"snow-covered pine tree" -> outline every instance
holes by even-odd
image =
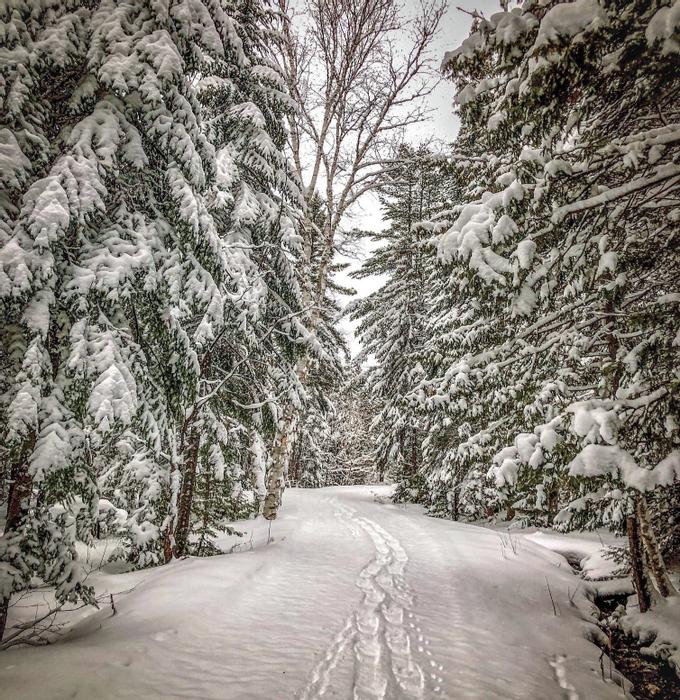
[[[337,417],[334,426],[334,438],[335,464],[330,476],[333,484],[346,485],[371,483],[383,480],[383,475],[376,467],[374,457],[377,435],[372,428],[372,423],[377,411],[377,405],[368,388],[359,363],[355,358],[348,367],[346,381],[333,398]]]
[[[422,460],[421,443],[424,436],[420,419],[412,403],[405,398],[425,378],[421,362],[428,308],[428,280],[434,257],[434,249],[428,245],[429,231],[418,226],[419,222],[431,217],[443,203],[446,181],[442,174],[442,162],[425,149],[415,149],[405,146],[399,152],[399,165],[386,174],[380,189],[380,199],[390,227],[371,237],[380,245],[354,276],[386,276],[387,280],[378,290],[357,301],[351,312],[352,317],[360,321],[357,332],[362,344],[361,360],[368,358],[375,362],[366,369],[367,382],[379,405],[379,413],[374,426],[379,436],[376,452],[376,467],[380,473],[387,473],[400,483],[398,497],[416,498]]]
[[[306,487],[364,484],[382,480],[382,475],[377,472],[374,461],[376,434],[370,429],[375,413],[375,403],[367,387],[357,362],[347,364],[341,377],[333,377],[333,381],[318,396],[325,400],[321,409],[307,404],[291,456],[290,477],[291,483]]]
[[[36,575],[55,585],[58,600],[88,595],[82,585],[73,545],[75,516],[97,511],[96,461],[129,427],[159,453],[167,421],[194,370],[195,354],[179,321],[188,307],[201,308],[208,324],[223,304],[213,273],[228,265],[203,199],[215,171],[214,152],[202,132],[190,78],[207,56],[221,56],[225,40],[219,29],[220,6],[195,1],[191,17],[183,4],[51,2],[36,1],[3,9],[6,42],[2,73],[3,188],[1,198],[2,241],[0,285],[3,307],[4,452],[12,467],[7,523],[2,542],[2,605]]]
[[[476,290],[465,267],[432,264],[427,284],[423,346],[420,354],[424,377],[407,396],[408,404],[419,414],[424,435],[422,477],[424,483],[419,495],[420,500],[434,513],[454,518],[479,519],[498,511],[498,497],[494,492],[493,482],[487,477],[488,461],[494,452],[488,427],[508,420],[509,405],[506,399],[495,392],[501,376],[492,377],[483,390],[473,389],[466,374],[469,358],[485,348],[490,338],[498,338],[505,330],[493,315],[486,312],[476,297]],[[492,166],[489,160],[476,150],[476,140],[464,123],[455,147],[440,175],[446,195],[445,207],[428,221],[418,225],[430,244],[435,246],[460,214],[463,205],[458,203],[480,196],[479,183],[483,183]]]
[[[298,246],[294,227],[280,203],[288,194],[280,151],[284,137],[281,125],[270,118],[287,100],[273,69],[243,52],[248,44],[220,3],[211,0],[158,4],[147,2],[34,2],[1,10],[6,42],[0,80],[3,189],[0,193],[0,294],[2,298],[3,457],[11,466],[7,524],[2,540],[2,626],[8,598],[37,575],[55,586],[58,600],[88,597],[75,560],[74,537],[86,538],[97,509],[97,476],[116,476],[115,492],[128,494],[128,534],[144,565],[158,560],[161,525],[173,530],[187,450],[198,450],[197,425],[183,431],[200,389],[207,348],[218,339],[237,308],[254,307],[263,288],[272,287],[272,305],[287,307],[283,332],[295,337],[297,312],[275,287],[286,287],[295,300],[297,288],[289,251]],[[258,137],[234,156],[217,159],[211,138],[219,141],[202,118],[209,106],[199,100],[198,80],[232,64],[250,75],[253,88],[241,104],[232,99],[232,137],[252,126]],[[226,212],[277,239],[274,248],[261,251],[267,267],[253,264],[233,229],[225,227]],[[245,17],[258,16],[256,3],[241,3],[234,11],[249,31]],[[279,275],[257,287],[252,282],[258,273]],[[253,194],[246,183],[245,172],[263,185]],[[266,313],[250,308],[250,314],[266,320]]]
[[[288,479],[291,485],[309,488],[328,486],[332,483],[329,477],[332,469],[336,462],[333,426],[336,419],[335,408],[330,398],[323,394],[323,405],[319,406],[315,404],[315,397],[305,405],[305,412],[301,415],[291,452],[289,466]]]
[[[220,533],[234,534],[238,532],[228,523],[250,517],[258,510],[258,494],[250,451],[250,432],[242,423],[226,415],[217,418],[207,409],[203,420],[191,510],[191,524],[186,551],[201,556],[220,554],[221,550],[215,545],[214,540]]]
[[[247,263],[230,269],[231,277],[224,280],[229,301],[220,330],[202,348],[195,403],[187,407],[181,430],[199,441],[204,412],[211,408],[213,416],[226,421],[220,433],[226,434],[235,423],[252,429],[254,417],[270,435],[279,417],[279,404],[288,402],[291,392],[298,403],[304,392],[294,372],[296,359],[315,342],[304,326],[308,312],[303,309],[296,260],[301,251],[297,227],[303,203],[299,188],[284,152],[287,134],[282,121],[293,107],[271,53],[277,18],[258,0],[245,0],[225,4],[230,20],[231,48],[222,60],[209,63],[199,84],[199,98],[203,107],[208,138],[217,150],[218,191],[210,207],[226,250],[247,253]],[[193,476],[198,472],[201,450],[192,451],[190,461],[184,466],[179,511],[172,536],[178,544],[174,554],[181,554],[187,547],[194,489]],[[245,465],[236,463],[233,467],[240,474]]]
[[[269,54],[273,19],[260,2],[226,3],[225,31],[230,40],[222,58],[202,65],[196,89],[205,131],[216,150],[217,177],[208,208],[219,234],[221,244],[234,263],[219,280],[226,295],[220,323],[202,327],[199,319],[189,313],[184,322],[195,343],[198,361],[193,385],[175,419],[176,463],[173,471],[177,484],[168,515],[161,519],[165,531],[163,559],[185,553],[190,546],[189,537],[194,526],[206,531],[236,512],[257,511],[258,502],[252,489],[251,454],[240,442],[244,433],[271,434],[276,420],[278,404],[294,377],[291,368],[305,335],[294,261],[299,250],[295,221],[300,205],[299,191],[282,150],[286,136],[281,120],[291,105]],[[130,553],[140,565],[148,564],[149,554],[140,559],[134,540],[138,529],[137,517],[131,518],[127,535],[131,543]],[[138,505],[140,517],[159,516],[143,499]],[[160,557],[158,540],[146,540],[155,561]],[[194,491],[201,491],[200,516],[194,517]],[[144,481],[149,470],[134,470]],[[206,485],[214,479],[220,485],[211,489]],[[205,503],[207,493],[215,502]]]
[[[488,339],[486,348],[449,371],[463,375],[477,393],[491,376],[503,372],[503,394],[524,403],[523,418],[480,428],[475,438],[479,442],[493,425],[496,445],[504,431],[511,446],[498,452],[494,470],[499,485],[514,487],[529,470],[546,476],[568,467],[568,494],[580,496],[557,519],[565,523],[570,513],[579,513],[580,525],[638,519],[647,556],[661,593],[669,590],[648,523],[645,492],[668,485],[679,476],[677,378],[678,199],[680,184],[677,156],[678,45],[669,2],[597,3],[580,0],[574,3],[534,2],[475,21],[470,37],[445,61],[457,83],[461,118],[495,167],[483,193],[465,206],[439,244],[442,260],[467,270],[477,305],[508,328],[510,336]],[[536,498],[547,484],[537,476]]]

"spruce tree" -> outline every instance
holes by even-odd
[[[424,437],[419,415],[407,398],[410,393],[424,378],[424,370],[421,364],[427,316],[428,281],[434,258],[434,249],[429,243],[429,231],[417,224],[429,218],[442,206],[445,190],[441,163],[424,149],[417,150],[404,146],[399,153],[399,166],[385,177],[380,192],[385,217],[390,223],[389,228],[372,237],[380,245],[354,276],[361,277],[387,275],[387,281],[376,291],[357,302],[352,310],[352,317],[359,320],[358,333],[363,348],[359,360],[368,359],[373,363],[366,369],[367,382],[380,408],[374,426],[379,435],[376,451],[376,463],[379,473],[387,473],[400,482],[400,496],[416,498],[422,460],[421,443]]]
[[[444,62],[457,84],[463,138],[459,144],[465,157],[485,156],[487,173],[439,240],[439,257],[458,279],[458,310],[470,309],[476,320],[464,326],[461,349],[434,390],[450,398],[466,392],[477,399],[467,412],[471,430],[456,451],[490,460],[496,484],[511,504],[533,511],[542,509],[561,526],[591,527],[604,523],[620,528],[631,518],[635,519],[660,590],[668,588],[649,526],[648,491],[670,485],[678,476],[677,315],[674,308],[678,275],[677,237],[678,171],[673,125],[677,120],[677,49],[666,22],[668,2],[579,3],[533,2],[475,21],[470,37]]]
[[[56,586],[59,601],[87,595],[75,564],[73,521],[84,510],[91,520],[97,509],[96,458],[118,447],[116,438],[131,429],[142,443],[158,453],[194,370],[196,355],[181,321],[190,308],[207,326],[215,321],[224,302],[216,277],[229,266],[206,202],[216,169],[214,151],[202,130],[192,79],[206,60],[222,57],[226,40],[219,4],[196,2],[190,18],[180,4],[59,2],[37,2],[4,9],[8,41],[2,69],[2,131],[9,155],[1,202],[2,234],[0,293],[3,299],[5,456],[12,464],[12,490],[1,556],[11,562],[3,577],[2,596],[5,606],[10,594],[26,586],[34,573]]]
[[[283,153],[286,135],[281,120],[291,105],[268,52],[272,18],[259,2],[145,2],[36,2],[2,9],[6,41],[0,79],[0,134],[3,160],[0,202],[0,297],[2,301],[2,386],[3,461],[9,464],[8,520],[0,545],[2,559],[0,627],[4,627],[8,599],[37,576],[56,587],[57,600],[91,599],[76,560],[74,540],[92,538],[101,489],[128,512],[124,529],[130,557],[140,566],[186,551],[192,523],[193,492],[200,463],[217,479],[230,455],[230,428],[253,435],[274,430],[277,403],[295,378],[292,368],[299,345],[311,342],[300,306],[295,258],[300,249],[295,220],[302,200]],[[234,460],[261,465],[266,459],[262,437],[255,437],[257,460],[244,449]],[[233,462],[225,473],[238,475],[241,466]],[[255,363],[266,368],[254,382]]]
[[[301,252],[298,225],[303,199],[284,152],[287,134],[282,122],[293,107],[271,53],[277,20],[259,0],[227,3],[229,44],[223,60],[207,64],[198,87],[208,138],[216,149],[217,172],[216,195],[210,210],[217,224],[222,246],[235,260],[222,282],[226,296],[220,328],[211,328],[205,339],[198,337],[199,363],[193,402],[187,402],[177,430],[188,457],[180,463],[181,481],[176,518],[166,523],[165,558],[185,553],[188,546],[195,481],[200,465],[202,433],[208,413],[223,423],[220,430],[212,429],[210,435],[227,434],[235,422],[247,430],[263,419],[270,434],[278,417],[278,406],[303,390],[294,373],[295,360],[313,340],[305,327],[307,312],[302,309],[299,274],[296,263]],[[240,473],[243,464],[229,466]]]

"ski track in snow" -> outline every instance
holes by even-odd
[[[353,537],[358,538],[363,531],[371,540],[375,549],[375,556],[359,573],[356,584],[362,593],[360,604],[349,616],[310,675],[308,682],[300,696],[300,700],[315,700],[324,696],[329,687],[334,669],[338,666],[348,649],[352,648],[354,665],[353,700],[384,700],[388,698],[399,698],[403,700],[424,700],[426,688],[426,674],[414,657],[412,649],[412,636],[416,638],[418,652],[426,655],[431,671],[441,669],[431,657],[431,651],[424,646],[430,643],[424,636],[413,611],[414,597],[404,579],[408,556],[398,540],[374,521],[357,515],[354,509],[338,502],[335,498],[330,501],[336,516],[345,523]],[[434,694],[439,693],[442,679],[437,673],[428,673],[427,680],[432,684]]]
[[[574,595],[575,578],[560,556],[528,538],[511,558],[499,547],[497,531],[424,516],[422,509],[385,503],[391,488],[369,486],[311,490],[291,489],[276,528],[276,543],[268,547],[262,521],[243,522],[256,546],[233,556],[180,559],[165,567],[125,573],[92,572],[97,588],[117,596],[118,615],[78,609],[59,618],[66,627],[62,641],[39,648],[13,648],[0,654],[0,695],[3,700],[52,700],[72,698],[107,700],[197,700],[580,700],[621,700],[622,692],[616,682],[601,677],[600,650],[586,638],[591,603],[584,592],[578,593],[579,607],[566,604]],[[537,534],[569,552],[591,551],[595,538]],[[545,579],[562,606],[562,616],[556,617],[545,587]],[[235,537],[226,534],[217,541],[224,548],[232,547]],[[26,621],[34,616],[25,608],[14,607]],[[36,590],[32,600],[38,604],[45,594]]]

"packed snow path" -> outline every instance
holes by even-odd
[[[353,536],[358,537],[362,531],[368,535],[375,548],[375,556],[359,573],[356,584],[362,592],[361,600],[356,610],[350,613],[342,629],[316,667],[307,686],[302,694],[302,700],[309,700],[323,696],[327,691],[332,680],[331,672],[342,659],[347,646],[352,645],[354,664],[353,693],[355,697],[379,700],[386,697],[423,698],[425,686],[424,672],[411,653],[411,636],[417,632],[418,641],[424,641],[420,628],[415,626],[415,619],[412,611],[413,597],[404,580],[404,572],[408,557],[400,543],[374,521],[356,516],[355,510],[334,499],[331,502],[338,517],[344,520]],[[432,672],[431,677],[441,683],[441,678]],[[434,690],[438,693],[441,689],[438,684]]]
[[[624,697],[616,683],[601,680],[600,651],[587,640],[589,603],[563,558],[526,539],[424,516],[419,509],[386,503],[386,488],[354,487],[331,489],[286,491],[281,519],[273,523],[271,544],[263,520],[239,524],[249,531],[234,554],[206,559],[187,559],[154,570],[124,574],[92,574],[98,590],[122,591],[116,598],[116,616],[106,607],[76,623],[60,642],[48,647],[12,650],[0,655],[0,684],[3,700],[91,698],[270,700],[338,698],[359,700],[508,699],[565,700]]]

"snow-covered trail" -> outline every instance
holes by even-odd
[[[624,697],[620,688],[601,679],[599,649],[585,639],[589,606],[578,583],[563,558],[525,538],[504,539],[490,530],[425,517],[417,508],[384,503],[384,487],[352,487],[331,489],[286,491],[282,516],[272,527],[273,542],[266,545],[266,523],[251,521],[253,549],[210,559],[188,559],[150,571],[98,576],[96,585],[112,591],[131,591],[117,597],[117,615],[105,608],[75,625],[62,641],[45,648],[15,649],[0,655],[0,686],[3,700],[38,700],[131,698],[142,699],[189,698],[199,700],[312,700],[324,698],[371,700],[446,698],[564,700]],[[560,613],[554,614],[550,593]]]

